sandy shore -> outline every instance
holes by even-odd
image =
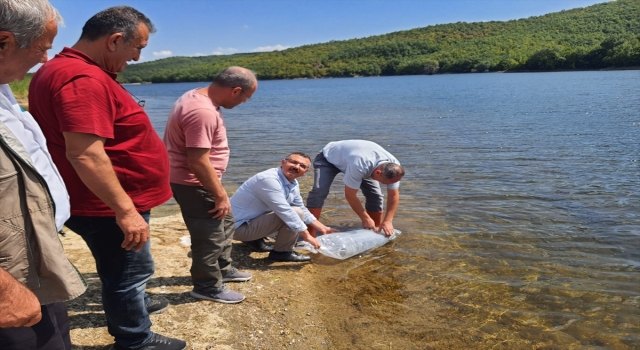
[[[151,316],[152,330],[161,334],[186,340],[190,349],[207,350],[228,349],[292,349],[309,350],[318,349],[357,350],[386,349],[547,349],[544,345],[555,344],[556,340],[545,342],[517,339],[508,334],[502,337],[499,330],[488,329],[499,325],[486,321],[479,326],[471,321],[476,317],[488,317],[477,313],[475,304],[450,301],[448,290],[460,282],[443,279],[438,272],[451,263],[437,258],[424,257],[416,264],[406,264],[407,255],[394,247],[401,240],[403,246],[418,249],[425,245],[434,245],[439,237],[430,237],[431,241],[425,241],[424,235],[404,235],[371,253],[341,261],[315,255],[311,263],[272,263],[266,259],[267,253],[252,252],[244,245],[235,241],[232,255],[235,267],[253,273],[253,279],[243,283],[229,283],[230,287],[247,296],[243,303],[231,305],[193,299],[188,293],[191,289],[189,248],[180,244],[181,238],[189,235],[180,216],[171,208],[163,213],[153,212],[151,222],[152,252],[156,265],[156,272],[149,282],[147,291],[153,297],[167,299],[172,304],[164,313]],[[69,303],[71,319],[71,337],[75,349],[92,350],[107,350],[114,340],[107,332],[100,296],[100,282],[95,272],[95,263],[83,240],[72,231],[62,238],[68,257],[84,275],[89,287],[86,293]],[[343,230],[356,228],[351,211],[343,210],[325,210],[323,222]]]
[[[267,253],[252,252],[239,242],[234,242],[234,265],[243,270],[253,273],[253,280],[243,283],[229,283],[230,287],[245,295],[247,299],[239,304],[229,305],[208,301],[200,301],[188,296],[191,287],[189,271],[191,261],[188,257],[189,248],[180,244],[180,238],[188,234],[180,215],[152,219],[152,252],[156,265],[156,272],[148,284],[148,293],[153,297],[161,297],[170,301],[171,307],[162,314],[150,316],[153,323],[152,330],[161,334],[186,340],[191,349],[333,349],[321,316],[321,311],[313,285],[314,278],[317,268],[316,264],[300,263],[272,263],[266,259]],[[107,331],[101,304],[100,283],[95,271],[95,263],[84,241],[73,232],[69,232],[62,240],[69,258],[83,274],[88,284],[88,291],[82,296],[68,304],[71,318],[71,337],[75,349],[108,349],[113,340]]]

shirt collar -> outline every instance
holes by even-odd
[[[210,97],[199,92],[198,90],[202,88],[197,88],[193,90],[193,94],[194,93],[197,95],[207,99],[208,100],[209,100],[216,110],[216,111],[220,112],[220,106],[215,102]],[[220,115],[222,115],[221,113]]]
[[[89,56],[82,52],[69,47],[64,47],[62,51],[55,56],[54,58],[59,56],[64,57],[78,59],[83,61],[88,64],[93,65],[99,68],[107,74],[114,80],[117,78],[117,73],[115,73],[105,70],[101,67],[92,59]]]
[[[277,174],[284,184],[286,184],[291,188],[292,188],[298,185],[298,183],[296,179],[293,180],[293,182],[289,182],[289,180],[287,179],[282,171],[281,167],[278,167],[277,170]]]

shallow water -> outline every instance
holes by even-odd
[[[338,285],[336,294],[348,302],[348,311],[342,303],[328,304],[329,310],[341,311],[335,335],[354,348],[371,348],[372,344],[396,348],[549,348],[640,349],[640,71],[516,74],[478,74],[281,81],[262,81],[251,102],[224,111],[232,154],[223,182],[233,192],[247,177],[277,164],[288,152],[301,151],[314,155],[329,141],[354,138],[370,139],[386,148],[404,164],[408,172],[401,185],[401,206],[393,224],[404,233],[391,245],[364,256],[337,264],[325,264],[326,282]],[[179,84],[127,85],[135,95],[147,101],[147,110],[161,136],[170,106],[183,91],[206,84]],[[342,198],[340,182],[336,181],[324,215],[328,223],[342,227],[358,227],[359,221]],[[303,191],[309,188],[311,178],[302,180]],[[373,324],[385,329],[371,333]]]

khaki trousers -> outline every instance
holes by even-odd
[[[273,212],[269,212],[244,223],[235,230],[234,239],[242,241],[251,241],[263,238],[277,232],[276,239],[274,245],[274,250],[281,252],[291,252],[298,238],[298,233],[291,231],[285,223]],[[304,213],[299,207],[292,207],[301,218],[304,219]]]
[[[215,207],[214,197],[203,187],[189,186],[171,183],[173,194],[181,209],[182,215],[191,237],[192,263],[190,271],[195,290],[206,289],[213,287],[218,288],[223,284],[222,279],[224,274],[230,272],[233,268],[231,264],[232,239],[234,234],[235,221],[231,212],[221,220],[212,219],[212,214],[207,212]]]

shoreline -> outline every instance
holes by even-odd
[[[377,77],[393,77],[416,76],[458,75],[461,74],[481,74],[504,73],[516,74],[517,73],[539,73],[584,72],[596,72],[617,71],[640,70],[640,66],[631,66],[627,67],[611,67],[596,69],[584,69],[580,68],[572,69],[535,70],[507,70],[501,71],[469,72],[448,72],[428,74],[417,74],[395,75],[358,75],[334,77],[329,76],[317,77],[299,77],[283,79],[257,79],[260,81],[279,81],[302,80],[342,79]],[[135,85],[158,84],[189,83],[211,83],[208,81],[185,81],[157,82],[146,81],[138,83],[122,83],[122,85]]]
[[[189,235],[180,213],[163,206],[153,210],[151,221],[151,250],[155,263],[155,272],[147,284],[147,291],[152,298],[164,298],[172,304],[164,313],[150,316],[153,324],[151,330],[163,335],[183,339],[189,343],[187,349],[225,350],[248,349],[339,350],[369,350],[373,348],[417,350],[427,347],[434,349],[472,348],[475,341],[456,330],[448,330],[450,326],[436,303],[423,304],[418,308],[411,303],[413,292],[405,290],[406,286],[396,279],[396,275],[401,273],[397,260],[404,254],[394,251],[394,242],[369,253],[346,260],[337,260],[314,254],[310,263],[272,262],[266,259],[268,253],[253,252],[241,242],[233,241],[232,259],[234,267],[254,274],[250,282],[228,283],[228,287],[245,295],[246,299],[238,304],[225,304],[192,298],[188,293],[191,289],[189,248],[180,244],[182,237]],[[68,258],[83,275],[88,285],[87,291],[79,297],[67,303],[70,317],[72,348],[76,350],[109,350],[114,340],[108,333],[101,302],[101,285],[95,269],[95,262],[85,243],[79,236],[65,228],[66,236],[61,238]],[[330,210],[323,211],[323,222],[340,230],[354,229],[360,222],[354,222],[351,210]],[[425,330],[425,324],[435,329]]]

